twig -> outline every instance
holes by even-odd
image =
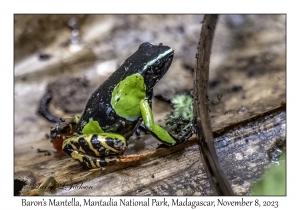
[[[39,108],[37,113],[41,115],[46,119],[51,122],[56,122],[54,123],[60,122],[64,122],[64,119],[60,118],[59,117],[54,115],[49,111],[48,106],[48,105],[52,98],[52,94],[51,91],[47,90],[47,91],[43,97],[42,97]]]
[[[218,15],[205,15],[203,20],[201,32],[199,41],[198,46],[198,52],[196,56],[197,60],[197,64],[195,73],[194,90],[194,107],[197,125],[196,128],[198,136],[198,141],[201,155],[209,178],[213,188],[218,195],[234,195],[230,185],[219,163],[217,154],[214,145],[214,140],[212,132],[212,128],[209,115],[208,91],[209,67],[212,44],[215,29],[218,17]]]

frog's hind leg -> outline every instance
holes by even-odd
[[[63,151],[69,156],[74,159],[79,161],[84,167],[94,169],[101,168],[107,166],[116,164],[118,162],[132,162],[140,160],[140,159],[151,155],[156,151],[151,151],[136,155],[122,155],[125,151],[127,147],[127,143],[124,137],[118,134],[104,133],[100,134],[85,134],[77,136],[72,137],[65,140],[63,144]]]
[[[127,147],[127,143],[124,137],[120,135],[116,134],[106,133],[99,134],[85,134],[77,136],[72,137],[67,139],[63,142],[63,151],[69,156],[74,159],[79,161],[83,165],[89,168],[99,168],[114,164],[118,162],[119,160],[118,156],[123,154]]]
[[[84,167],[92,169],[101,168],[105,167],[106,166],[113,165],[120,161],[118,157],[117,156],[101,157],[95,157],[85,154],[83,154],[75,150],[73,150],[70,157],[71,157],[74,159],[79,161]]]
[[[151,151],[140,154],[126,155],[121,155],[120,157],[116,156],[102,157],[94,157],[86,154],[82,154],[82,153],[67,147],[66,148],[67,150],[67,148],[71,151],[70,156],[74,159],[79,161],[84,167],[92,169],[102,168],[106,166],[113,165],[119,162],[134,162],[140,160],[141,158],[145,158],[150,156],[155,153],[155,151]]]

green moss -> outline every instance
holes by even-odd
[[[193,99],[190,95],[186,94],[181,94],[183,95],[177,95],[173,98],[171,102],[174,109],[173,110],[169,115],[167,115],[165,119],[166,123],[166,128],[171,134],[180,138],[181,133],[186,133],[188,129],[189,130],[192,130],[191,125],[193,121]]]

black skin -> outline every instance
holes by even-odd
[[[112,93],[116,85],[130,75],[138,73],[143,76],[146,87],[146,96],[148,97],[150,105],[153,92],[153,88],[156,83],[167,71],[172,63],[173,53],[171,53],[163,58],[162,58],[154,65],[143,71],[145,64],[151,60],[155,59],[158,54],[161,54],[170,49],[168,46],[157,45],[153,45],[149,43],[143,43],[134,54],[131,55],[103,84],[98,87],[89,99],[79,121],[76,131],[80,134],[84,126],[88,123],[91,117],[94,121],[98,121],[102,129],[106,132],[117,133],[124,136],[125,138],[129,138],[137,128],[141,121],[141,119],[137,119],[136,121],[130,121],[118,116],[111,105],[111,101]]]
[[[138,136],[140,136],[140,132],[143,131],[145,133],[149,133],[146,127],[143,123],[141,123],[138,128],[135,132],[136,136],[140,137]]]

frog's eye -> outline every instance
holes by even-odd
[[[160,71],[158,70],[161,70],[164,66],[164,61],[163,63],[161,59],[158,59],[151,67],[152,73],[159,73]]]
[[[149,48],[153,46],[154,45],[148,42],[144,42],[146,43],[142,43],[139,47],[139,49],[144,48]]]

